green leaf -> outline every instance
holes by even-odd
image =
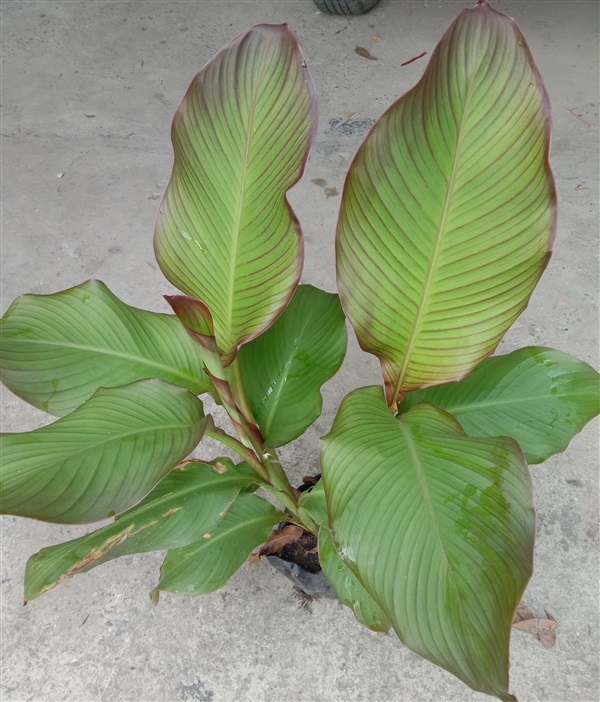
[[[363,348],[381,358],[388,405],[394,409],[400,395],[406,391],[457,380],[467,375],[482,359],[491,354],[506,331],[524,309],[548,261],[556,227],[556,199],[554,181],[548,162],[551,122],[549,99],[523,36],[512,18],[495,11],[486,2],[458,14],[440,41],[421,80],[382,116],[357,154],[346,181],[337,232],[337,267],[341,302]]]
[[[2,382],[13,392],[31,404],[59,417],[81,405],[100,387],[118,387],[141,379],[157,378],[179,385],[196,394],[208,391],[212,385],[203,371],[201,357],[198,350],[176,317],[137,309],[122,302],[100,281],[91,280],[76,287],[50,295],[25,295],[15,300],[0,322],[0,369]]]
[[[373,386],[354,391],[344,400],[329,435],[322,442],[322,467],[331,531],[339,554],[384,612],[401,640],[412,650],[453,673],[476,690],[507,700],[516,700],[508,691],[508,651],[512,618],[532,572],[534,515],[528,470],[518,445],[510,438],[472,438],[465,435],[453,416],[425,402],[397,418],[388,410],[382,389]]]
[[[256,477],[245,465],[235,466],[229,459],[219,458],[209,464],[191,461],[172,471],[157,486],[139,505],[116,518],[114,522],[87,535],[56,546],[44,548],[28,560],[25,576],[25,601],[31,600],[72,576],[84,572],[115,558],[126,555],[183,546],[195,541],[219,523],[241,490],[250,486]]]
[[[218,348],[223,355],[233,354],[237,346],[263,332],[286,307],[299,281],[303,255],[301,227],[284,195],[302,176],[316,129],[316,102],[314,86],[294,33],[285,25],[255,25],[217,53],[197,74],[175,116],[172,133],[175,158],[173,172],[156,220],[155,247],[158,263],[168,279],[181,290],[205,303],[211,311]]]
[[[322,569],[340,601],[351,609],[360,623],[373,631],[386,632],[390,629],[390,624],[386,616],[357,578],[340,557],[333,542],[329,529],[322,527],[319,532],[318,542],[319,552],[319,558]]]
[[[573,437],[594,417],[600,412],[600,375],[589,365],[567,354],[551,349],[539,347],[527,347],[503,356],[486,359],[466,378],[457,383],[409,393],[400,406],[400,412],[406,412],[418,402],[426,401],[445,409],[457,419],[466,433],[471,436],[509,436],[518,441],[529,463],[538,463],[565,449]]]
[[[337,295],[328,293],[308,285],[300,285],[290,304],[273,326],[258,338],[242,347],[239,352],[239,361],[247,397],[266,444],[275,447],[288,443],[302,434],[320,415],[322,408],[321,386],[337,372],[345,356],[347,338],[344,314]]]
[[[310,490],[302,493],[299,501],[299,505],[318,526],[326,525],[328,521],[326,499],[324,488],[322,479],[320,480]]]
[[[160,581],[152,595],[154,599],[163,591],[193,595],[198,595],[212,592],[223,586],[247,559],[251,551],[267,539],[274,525],[286,517],[261,497],[250,494],[242,494],[233,503],[223,518],[210,532],[210,538],[203,538],[185,547],[169,550],[162,567]]]
[[[201,401],[186,390],[159,380],[145,380],[118,388],[100,389],[81,407],[50,425],[30,432],[1,435],[2,464],[0,470],[0,512],[62,523],[81,523],[99,520],[135,505],[181,460],[194,448],[203,436],[206,423]]]

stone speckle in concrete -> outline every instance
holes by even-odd
[[[1,9],[3,54],[2,311],[23,292],[50,293],[98,276],[127,303],[166,312],[162,295],[171,292],[152,257],[153,216],[172,167],[169,128],[172,115],[193,75],[216,50],[252,23],[287,21],[297,32],[317,84],[320,102],[320,130],[305,177],[290,197],[307,236],[304,281],[334,290],[333,236],[344,176],[350,160],[371,123],[421,76],[427,57],[402,68],[401,63],[433,47],[455,12],[470,3],[444,0],[383,0],[371,14],[351,19],[317,14],[310,0],[75,2],[4,2]],[[318,601],[302,609],[288,583],[263,563],[237,573],[222,591],[198,599],[164,595],[154,608],[147,595],[157,581],[160,553],[121,559],[69,581],[22,608],[22,581],[26,559],[40,548],[86,533],[87,528],[43,524],[10,517],[2,517],[2,673],[0,697],[4,700],[170,701],[307,700],[449,701],[486,699],[404,648],[393,635],[380,636],[359,627],[349,611],[334,601]],[[517,18],[545,79],[554,107],[553,163],[559,192],[560,218],[554,256],[526,312],[501,343],[501,352],[529,344],[550,345],[598,365],[598,131],[573,116],[598,125],[598,3],[585,1],[501,0],[494,5]],[[532,468],[538,523],[535,571],[524,601],[538,615],[546,609],[560,622],[555,648],[545,650],[532,637],[514,631],[512,646],[512,688],[522,702],[598,700],[598,471],[597,424],[574,439],[567,452]],[[325,387],[325,413],[303,437],[280,452],[297,477],[317,470],[316,440],[327,431],[342,397],[355,386],[379,381],[377,364],[352,342],[342,372]],[[3,392],[3,431],[21,431],[44,425],[48,418]],[[366,61],[354,52],[357,45],[373,50],[379,61]]]

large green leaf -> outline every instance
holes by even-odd
[[[294,33],[285,25],[256,25],[225,47],[196,75],[174,118],[172,136],[175,156],[173,172],[156,220],[155,247],[158,263],[168,279],[182,291],[205,302],[212,315],[218,348],[224,354],[232,353],[239,344],[259,334],[271,324],[287,305],[299,280],[303,255],[302,230],[284,195],[301,177],[316,130],[316,102],[312,80]]]
[[[164,591],[194,595],[206,594],[220,588],[238,570],[248,557],[251,551],[267,539],[274,525],[286,517],[261,497],[250,494],[242,494],[235,500],[225,515],[205,537],[187,546],[169,550],[162,567],[160,581],[153,593],[154,600],[158,597],[159,592]]]
[[[203,371],[200,352],[176,317],[137,309],[122,302],[100,281],[91,280],[76,287],[50,295],[25,295],[15,300],[0,322],[0,369],[2,382],[16,394],[31,404],[60,417],[82,404],[100,387],[114,387],[149,378],[157,378],[177,384],[196,394],[201,394],[213,387]]]
[[[529,463],[538,463],[565,449],[573,437],[594,417],[600,412],[600,375],[589,365],[567,354],[551,349],[539,347],[527,347],[503,356],[486,359],[466,378],[459,382],[409,393],[400,406],[400,411],[405,412],[419,402],[426,401],[445,409],[457,419],[466,433],[472,436],[509,436],[518,441]]]
[[[556,226],[554,180],[548,163],[551,117],[547,94],[524,38],[514,21],[484,3],[459,13],[439,43],[421,80],[383,115],[358,152],[346,180],[337,233],[337,268],[341,301],[363,348],[381,358],[388,404],[394,408],[399,395],[409,390],[461,379],[494,350],[503,335],[526,306],[532,292],[549,259]]]
[[[345,318],[337,295],[328,293],[308,285],[301,285],[283,314],[269,330],[240,349],[239,362],[249,403],[266,444],[275,447],[288,443],[302,434],[320,415],[322,408],[321,385],[336,373],[344,358],[347,340]]]
[[[72,576],[89,570],[110,560],[124,555],[184,546],[196,540],[219,523],[242,489],[251,485],[256,477],[246,465],[236,466],[228,459],[219,458],[209,464],[196,461],[187,462],[167,475],[139,505],[116,518],[114,522],[85,536],[55,546],[44,548],[28,560],[25,576],[25,601],[31,600]]]
[[[203,436],[206,422],[201,401],[186,390],[159,380],[145,380],[118,388],[100,389],[82,406],[52,424],[30,432],[1,435],[2,464],[0,468],[0,512],[64,523],[79,523],[99,520],[133,506],[149,492],[157,482],[194,448]]]
[[[390,624],[386,616],[355,575],[341,558],[335,546],[328,528],[323,526],[319,532],[318,543],[320,564],[329,582],[341,602],[351,608],[359,622],[373,631],[388,632]]]
[[[532,571],[534,515],[528,470],[518,445],[510,438],[473,438],[465,436],[454,417],[425,402],[397,418],[388,410],[382,388],[370,387],[352,392],[343,402],[331,432],[323,441],[322,466],[331,532],[340,555],[384,612],[402,641],[414,651],[458,676],[475,689],[508,700],[516,700],[508,691],[508,650],[512,618]]]
[[[299,503],[301,510],[307,513],[320,528],[318,538],[319,560],[323,571],[340,601],[351,609],[360,623],[373,630],[387,632],[391,626],[388,619],[339,555],[332,540],[328,525],[326,498],[322,480],[319,480],[315,486],[308,491],[302,493]]]

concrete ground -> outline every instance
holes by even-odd
[[[291,198],[304,228],[307,252],[304,281],[334,290],[333,235],[343,182],[349,160],[375,118],[422,75],[427,58],[401,68],[403,62],[433,47],[455,12],[470,3],[444,0],[383,0],[371,14],[351,19],[318,14],[310,0],[71,2],[3,2],[2,11],[3,68],[2,311],[22,292],[51,293],[97,276],[128,304],[165,311],[161,295],[171,290],[154,263],[151,243],[154,214],[171,169],[170,120],[192,76],[220,46],[254,22],[289,23],[297,32],[315,78],[320,98],[320,130],[305,177]],[[164,595],[156,608],[147,595],[157,581],[160,553],[126,558],[70,580],[24,608],[21,602],[25,559],[41,547],[66,540],[87,531],[6,517],[2,518],[2,700],[252,701],[263,700],[467,701],[489,699],[468,690],[458,680],[407,651],[393,635],[379,636],[359,627],[349,610],[332,601],[300,602],[289,584],[265,563],[240,571],[222,591],[198,599]],[[547,83],[555,114],[553,160],[560,201],[560,221],[554,257],[527,310],[502,342],[501,351],[533,344],[552,346],[598,364],[598,3],[590,1],[502,0],[494,5],[519,21]],[[545,649],[532,636],[514,631],[512,647],[512,688],[521,701],[598,701],[598,460],[596,423],[577,436],[566,453],[532,469],[538,518],[535,572],[524,601],[537,616],[547,611],[561,623],[554,648]],[[325,387],[325,413],[304,436],[280,452],[296,477],[317,471],[316,440],[328,430],[341,398],[355,386],[379,381],[377,364],[359,350],[353,338],[342,372]],[[22,431],[42,426],[49,418],[3,392],[3,431]],[[371,62],[354,53],[359,45],[379,58]]]

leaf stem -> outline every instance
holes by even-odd
[[[263,464],[252,451],[248,448],[240,441],[215,425],[212,420],[206,428],[205,435],[218,441],[233,450],[251,466],[265,482],[269,482],[269,476]]]

